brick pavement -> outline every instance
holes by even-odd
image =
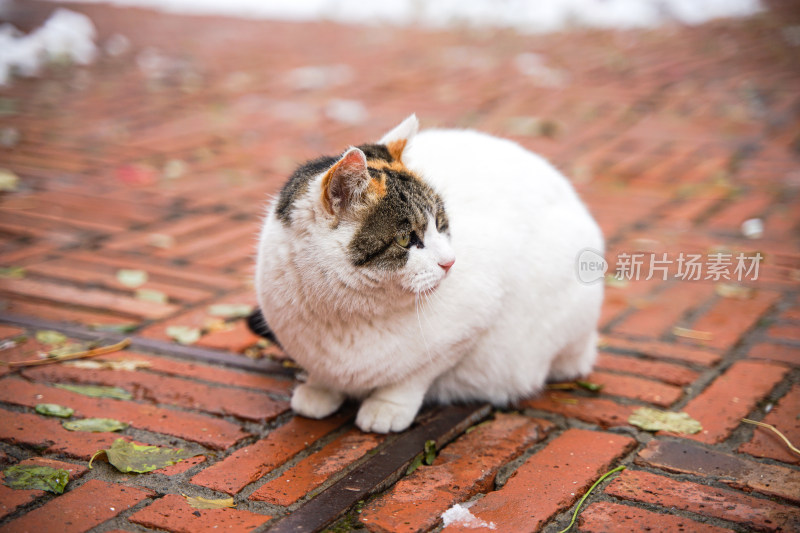
[[[96,531],[315,530],[423,531],[441,527],[441,514],[454,504],[473,500],[472,514],[498,531],[557,531],[566,526],[580,496],[605,472],[621,464],[629,468],[596,488],[580,512],[580,531],[788,531],[800,529],[800,459],[770,432],[741,422],[743,416],[773,424],[796,444],[800,441],[800,238],[800,121],[799,14],[790,2],[772,2],[770,12],[750,19],[709,23],[700,27],[618,32],[583,31],[537,36],[491,31],[424,32],[410,29],[241,21],[84,6],[104,43],[117,32],[131,39],[130,50],[118,56],[106,54],[89,68],[56,67],[0,90],[0,165],[21,178],[17,191],[0,192],[1,360],[28,360],[53,347],[35,338],[38,330],[58,329],[75,342],[94,339],[106,344],[129,335],[131,348],[97,358],[106,365],[61,364],[21,370],[0,365],[0,464],[59,464],[71,473],[64,495],[0,486],[0,528],[9,531],[47,530]],[[602,319],[601,356],[589,381],[604,385],[603,391],[549,390],[502,413],[479,405],[430,409],[403,435],[364,435],[353,428],[353,406],[322,422],[293,417],[288,402],[295,370],[278,348],[258,342],[240,319],[212,316],[211,304],[253,304],[251,278],[255,237],[264,202],[298,161],[373,138],[413,110],[426,126],[470,126],[508,136],[549,158],[570,175],[607,234],[610,268],[624,267],[625,254],[643,253],[643,278],[657,259],[670,259],[669,276],[609,283]],[[195,457],[148,474],[121,474],[100,457],[87,469],[90,456],[118,439],[188,449]],[[761,253],[757,280],[686,279],[677,272],[679,256],[719,254],[745,258]],[[687,412],[704,425],[694,436],[642,432],[628,424],[628,416],[641,405]],[[39,402],[72,406],[75,418],[108,417],[130,424],[118,434],[73,432],[33,410]],[[53,5],[16,2],[15,23],[29,30],[46,18]],[[95,398],[57,387],[58,383],[115,386],[130,393],[129,399]],[[538,53],[551,71],[546,79],[517,67],[520,53]],[[438,458],[408,474],[406,469],[428,439],[437,441]],[[195,509],[184,496],[234,499],[232,508]],[[183,346],[170,338],[170,325],[199,329],[199,340]],[[117,275],[122,268],[147,271],[147,283],[131,289]],[[764,231],[744,235],[742,222],[760,219]]]

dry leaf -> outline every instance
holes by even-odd
[[[190,345],[196,342],[200,339],[201,335],[200,329],[187,326],[170,326],[166,328],[166,334],[171,338],[181,344]]]
[[[109,449],[100,450],[93,455],[88,465],[91,469],[93,460],[99,455],[105,453],[110,463],[121,472],[145,473],[174,464],[197,455],[182,449],[175,449],[164,447],[145,445],[140,445],[118,438]]]
[[[166,304],[168,301],[168,296],[163,292],[151,289],[146,289],[140,288],[136,290],[135,297],[140,300],[149,302],[153,303]]]
[[[692,418],[686,412],[671,412],[645,407],[641,407],[633,412],[629,417],[628,422],[631,424],[647,431],[667,431],[682,434],[694,434],[700,432],[702,429],[700,422]]]
[[[142,270],[126,269],[121,269],[116,272],[116,277],[119,282],[126,287],[131,288],[135,288],[139,287],[147,282],[149,278],[148,273]]]
[[[713,338],[713,334],[710,332],[694,330],[688,328],[684,328],[675,326],[672,331],[673,335],[677,337],[687,338],[695,340],[711,341]]]
[[[187,503],[194,508],[199,509],[210,509],[231,508],[235,506],[233,497],[218,499],[208,499],[201,497],[194,497],[183,495],[186,499]]]

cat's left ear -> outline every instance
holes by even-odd
[[[379,144],[386,145],[392,157],[397,161],[401,161],[402,154],[407,144],[416,134],[419,128],[419,122],[415,114],[412,114],[381,138]]]
[[[330,215],[342,216],[354,206],[362,201],[370,188],[372,181],[368,172],[366,156],[360,149],[354,147],[346,151],[343,155],[325,174],[322,179],[322,205]]]

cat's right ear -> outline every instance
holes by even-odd
[[[386,145],[394,160],[401,161],[402,152],[405,148],[407,143],[415,136],[419,128],[419,122],[415,114],[412,114],[381,138],[379,144]]]
[[[362,199],[370,185],[371,181],[367,168],[367,161],[364,152],[357,148],[350,148],[325,174],[322,179],[322,204],[328,214],[337,216],[341,216]]]

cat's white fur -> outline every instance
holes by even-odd
[[[322,174],[312,181],[306,194],[295,202],[290,229],[277,219],[273,204],[261,233],[256,276],[257,294],[264,316],[287,352],[307,370],[309,379],[294,390],[291,407],[301,415],[320,419],[335,412],[347,396],[363,399],[356,422],[363,431],[401,431],[410,425],[424,400],[439,402],[479,400],[501,405],[539,392],[547,379],[569,380],[589,372],[596,357],[596,330],[603,293],[602,283],[587,285],[580,282],[575,271],[576,257],[585,247],[603,252],[602,233],[566,179],[545,160],[513,143],[470,130],[427,130],[417,134],[418,122],[414,114],[381,139],[381,144],[407,138],[401,161],[442,195],[449,220],[451,237],[438,233],[430,222],[424,248],[411,247],[407,266],[399,273],[382,273],[350,265],[346,249],[358,225],[344,218],[336,225],[320,203]],[[455,259],[449,273],[441,266]]]

